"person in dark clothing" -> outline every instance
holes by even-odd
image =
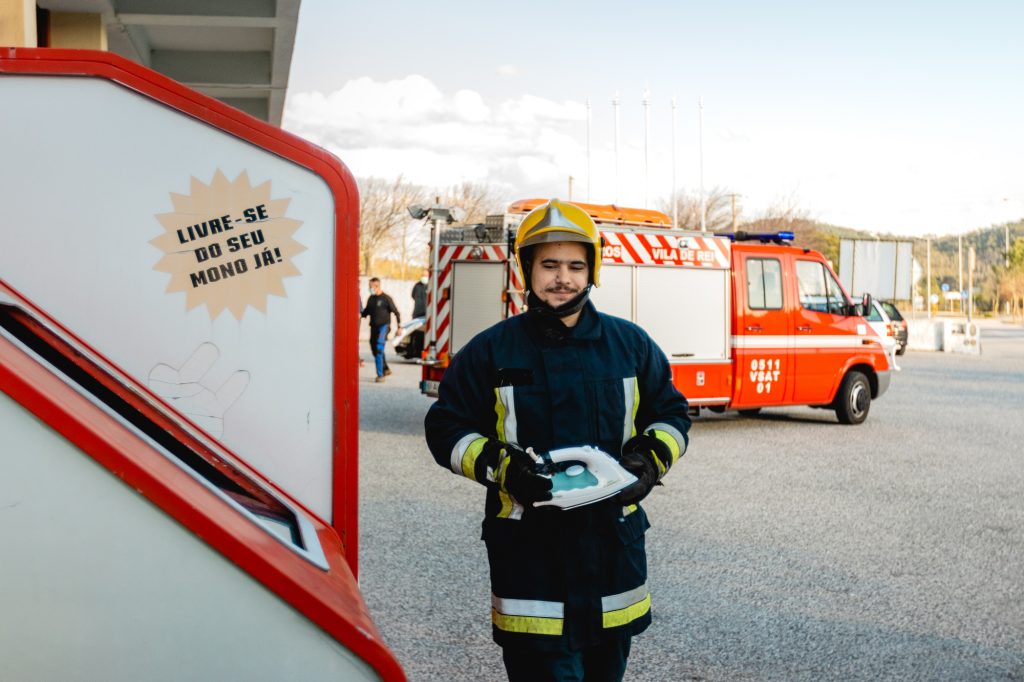
[[[438,399],[425,416],[426,441],[437,463],[487,488],[482,534],[490,566],[493,640],[502,647],[507,676],[513,682],[580,680],[616,682],[623,678],[632,638],[651,624],[651,595],[647,583],[645,533],[650,526],[640,502],[687,450],[689,423],[687,400],[674,388],[667,358],[645,331],[633,323],[598,312],[588,298],[592,286],[598,286],[601,261],[600,236],[591,218],[576,205],[553,200],[526,215],[514,241],[516,256],[527,291],[528,312],[504,320],[477,335],[454,356],[440,383]],[[580,445],[594,446],[611,455],[639,480],[614,496],[568,510],[534,503],[552,500],[552,480],[539,474],[529,449],[539,453]]]
[[[394,315],[397,327],[397,333],[401,333],[401,325],[400,314],[394,302],[390,296],[382,292],[380,278],[375,277],[368,280],[371,294],[361,313],[363,317],[368,317],[370,326],[370,337],[369,342],[375,362],[377,376],[375,382],[383,382],[386,376],[392,374],[385,357],[385,346],[390,330],[391,316]]]
[[[412,317],[415,318],[426,316],[427,305],[428,287],[430,272],[428,269],[424,269],[421,279],[413,286],[411,295],[414,302]]]

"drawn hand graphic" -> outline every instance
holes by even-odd
[[[211,435],[218,438],[222,435],[224,414],[238,399],[248,386],[250,374],[243,370],[236,371],[215,391],[200,381],[219,358],[219,351],[213,343],[205,342],[199,346],[187,360],[177,369],[167,364],[158,364],[151,371],[148,378],[149,388]]]

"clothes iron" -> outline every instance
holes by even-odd
[[[566,510],[594,503],[612,496],[636,482],[637,478],[621,466],[615,458],[600,449],[590,446],[579,446],[560,449],[537,455],[529,448],[527,452],[534,456],[537,463],[538,473],[552,479],[552,500],[535,502],[534,507],[553,505]]]

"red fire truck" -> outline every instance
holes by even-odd
[[[880,340],[860,313],[870,301],[851,302],[822,253],[790,245],[792,233],[750,234],[715,234],[672,229],[670,218],[662,212],[577,203],[592,216],[601,231],[603,243],[602,283],[590,295],[599,310],[641,324],[663,350],[671,363],[674,382],[693,408],[754,414],[766,407],[804,405],[833,409],[842,424],[859,424],[867,417],[872,399],[880,397],[889,386],[891,368]],[[484,224],[453,226],[436,230],[433,271],[436,282],[428,309],[421,392],[434,397],[450,357],[477,333],[500,320],[524,310],[524,295],[510,244],[521,217],[545,200],[531,199],[514,202],[504,214],[489,216]]]

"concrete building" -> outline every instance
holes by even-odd
[[[186,85],[274,125],[280,126],[301,0],[0,0],[0,46],[91,49],[109,51],[155,70]]]

